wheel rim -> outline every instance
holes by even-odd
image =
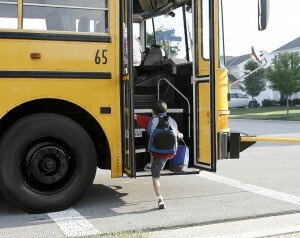
[[[28,187],[36,192],[44,194],[55,193],[65,188],[72,180],[75,174],[77,165],[77,159],[73,148],[67,141],[61,138],[50,136],[44,136],[30,142],[26,147],[20,158],[20,164],[19,168],[22,179]]]

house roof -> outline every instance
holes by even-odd
[[[250,54],[246,54],[244,55],[238,56],[231,58],[227,58],[226,63],[226,67],[231,67],[236,66],[250,59],[251,58]],[[274,52],[286,50],[295,48],[299,47],[300,49],[300,37],[297,38],[284,45],[273,51]]]
[[[226,67],[230,67],[238,65],[246,61],[247,59],[248,61],[251,57],[250,58],[250,54],[246,54],[244,55],[243,55],[235,57],[234,58],[227,61],[226,62]]]
[[[300,37],[297,38],[290,42],[284,45],[273,51],[274,52],[286,50],[294,48],[300,47]]]
[[[230,74],[228,74],[229,83],[230,87],[230,89],[239,89],[243,91],[244,91],[244,89],[241,83],[241,82],[234,83],[238,80],[234,75]]]
[[[228,75],[229,83],[233,83],[238,80],[237,79],[234,75],[233,75],[229,73]]]

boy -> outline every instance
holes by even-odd
[[[157,199],[156,199],[159,209],[164,209],[165,205],[162,196],[160,192],[160,180],[159,182],[160,175],[168,159],[173,158],[176,154],[176,152],[171,154],[159,154],[151,152],[151,159],[149,164],[144,167],[146,171],[147,166],[151,169],[152,177],[153,184]],[[135,113],[134,117],[137,123],[137,125],[145,129],[151,135],[158,124],[159,120],[158,116],[166,116],[167,108],[167,104],[163,101],[158,101],[152,105],[153,117],[137,115]],[[178,130],[177,123],[172,118],[168,118],[168,123],[175,132],[177,137],[181,138],[184,136]]]

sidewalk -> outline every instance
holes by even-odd
[[[191,227],[178,229],[157,231],[148,233],[146,237],[153,238],[190,238],[194,237],[201,238],[211,237],[220,238],[249,238],[260,237],[293,238],[300,238],[300,212],[295,214],[268,217],[262,218],[229,222],[200,226]]]

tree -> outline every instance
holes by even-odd
[[[282,97],[286,98],[287,102],[287,117],[289,117],[289,96],[299,91],[300,91],[300,58],[299,53],[291,53],[285,52],[287,53],[280,54],[272,61],[272,65],[267,69],[266,75],[271,84],[271,88],[280,92],[281,96]]]
[[[246,93],[252,97],[252,103],[253,101],[255,96],[258,96],[261,92],[265,90],[266,83],[264,78],[265,70],[262,68],[251,74],[244,79],[243,84],[245,85]],[[244,69],[247,70],[253,71],[259,67],[258,63],[252,60],[250,60],[245,64]]]
[[[166,54],[170,54],[169,57],[175,57],[177,56],[180,49],[179,50],[179,46],[178,42],[176,45],[170,45],[170,42],[164,41],[155,42],[154,35],[147,32],[146,37],[147,42],[147,46],[150,47],[153,45],[161,45],[162,49],[164,50]],[[156,32],[156,35],[160,35],[166,30],[171,30],[169,29],[165,29],[164,26],[162,26],[158,28]]]

